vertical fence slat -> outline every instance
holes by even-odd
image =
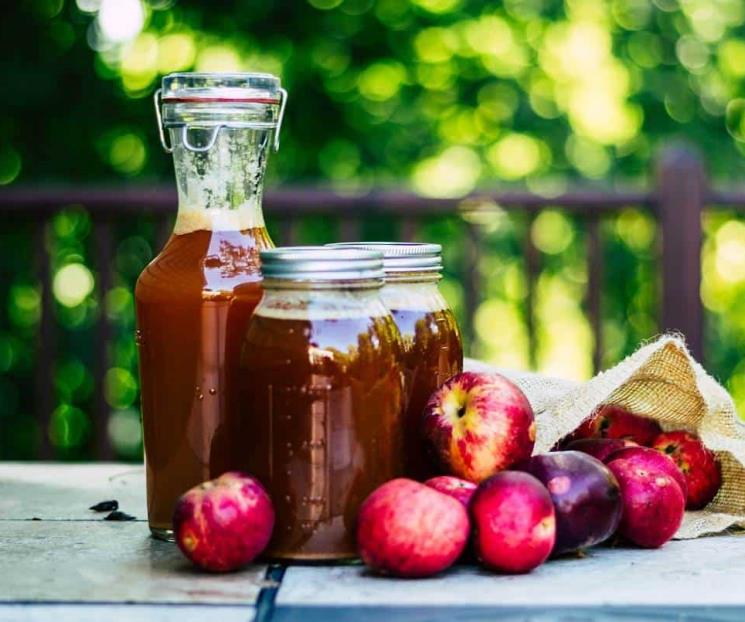
[[[173,230],[173,223],[171,218],[167,216],[162,216],[157,220],[156,231],[156,240],[155,238],[156,247],[152,249],[154,255],[158,254],[165,245],[169,238]]]
[[[482,236],[478,225],[466,222],[465,229],[467,239],[464,250],[464,276],[463,283],[464,287],[465,323],[462,327],[463,338],[467,348],[467,354],[472,357],[478,356],[478,351],[475,347],[475,314],[480,298],[481,285],[480,272],[480,264],[482,245]]]
[[[400,240],[404,242],[411,242],[416,238],[418,223],[415,218],[408,216],[404,216],[400,219],[399,232]]]
[[[340,233],[341,241],[346,242],[353,242],[361,240],[361,223],[359,219],[354,217],[342,216],[340,224]]]
[[[526,286],[525,313],[526,329],[528,341],[528,357],[530,368],[535,369],[537,360],[536,353],[535,320],[535,295],[536,281],[540,266],[540,260],[538,250],[533,242],[532,234],[532,230],[536,215],[533,210],[528,213],[524,249]]]
[[[274,242],[280,246],[292,246],[298,244],[299,234],[299,227],[300,223],[297,219],[290,216],[284,216],[280,222],[279,226],[281,239]]]
[[[97,459],[104,460],[113,458],[113,451],[108,434],[109,405],[106,400],[105,391],[105,376],[109,366],[109,348],[113,333],[106,309],[106,295],[113,285],[113,270],[112,266],[113,246],[112,227],[109,221],[95,219],[93,233],[95,257],[95,265],[97,273],[97,294],[99,311],[96,328],[96,342],[94,346],[94,367],[93,371],[95,391],[94,395],[93,426],[94,433],[93,440],[94,452]]]
[[[587,245],[587,265],[588,275],[586,300],[589,318],[594,339],[593,348],[593,369],[595,373],[601,370],[603,359],[602,308],[602,295],[603,261],[602,244],[600,236],[600,218],[593,215],[588,218]]]
[[[698,156],[689,149],[677,147],[665,150],[657,164],[657,208],[662,244],[662,283],[661,330],[666,331],[680,331],[685,335],[690,351],[699,361],[703,361],[703,309],[700,293],[701,277],[702,213],[705,200],[706,184],[703,167]]]
[[[43,218],[35,225],[34,236],[34,255],[37,263],[36,270],[41,289],[41,314],[39,322],[38,340],[36,348],[35,393],[35,407],[40,436],[37,457],[43,461],[53,458],[53,450],[49,437],[49,426],[54,405],[55,388],[54,383],[54,362],[56,350],[56,335],[52,291],[50,258],[46,242],[47,226],[48,220]]]

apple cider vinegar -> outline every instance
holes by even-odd
[[[403,365],[406,381],[407,404],[405,417],[404,448],[405,474],[414,479],[425,479],[435,474],[436,469],[427,461],[422,438],[422,417],[429,398],[440,385],[463,369],[463,351],[460,332],[454,315],[437,287],[442,267],[440,244],[372,242],[334,244],[329,246],[340,248],[356,248],[381,251],[384,255],[385,285],[381,292],[381,298],[391,314],[401,334],[403,347]]]
[[[392,318],[379,296],[383,281],[382,256],[372,251],[283,248],[262,252],[265,293],[241,344],[239,408],[232,413],[230,428],[238,431],[236,441],[244,446],[240,463],[234,466],[253,474],[266,486],[276,508],[276,526],[265,556],[277,559],[328,560],[358,557],[353,534],[358,508],[367,495],[379,485],[402,474],[404,401],[400,337]]]
[[[259,251],[273,246],[266,229],[261,209],[262,187],[268,147],[279,130],[284,94],[277,78],[263,74],[184,74],[167,75],[163,80],[162,119],[171,144],[165,142],[165,132],[160,128],[164,148],[174,156],[179,203],[174,230],[161,253],[142,271],[136,286],[137,343],[139,356],[149,524],[154,537],[172,539],[172,518],[177,498],[192,487],[221,474],[243,448],[227,424],[227,411],[237,403],[239,347],[249,320],[261,297]],[[156,108],[160,122],[161,109],[156,96]]]

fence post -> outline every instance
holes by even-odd
[[[664,149],[657,160],[656,174],[657,186],[656,205],[662,245],[661,263],[662,267],[662,299],[660,328],[664,331],[679,331],[685,335],[689,349],[697,360],[703,361],[703,310],[700,293],[701,275],[702,215],[706,193],[705,173],[699,155],[690,148],[677,146]]]

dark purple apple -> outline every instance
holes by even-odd
[[[535,456],[521,465],[521,469],[533,475],[545,485],[552,499],[556,512],[557,534],[552,556],[595,545],[609,538],[615,531],[620,521],[623,509],[618,482],[612,473],[602,462],[591,456],[577,451],[560,451]]]

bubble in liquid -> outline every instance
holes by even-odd
[[[215,388],[210,388],[209,390],[209,394],[212,395],[216,395],[217,391]]]
[[[135,341],[136,345],[141,346],[145,345],[144,344],[144,336],[143,332],[139,329],[138,328],[135,332]]]
[[[292,501],[290,500],[292,500],[290,495],[285,495],[284,500],[289,503]]]

